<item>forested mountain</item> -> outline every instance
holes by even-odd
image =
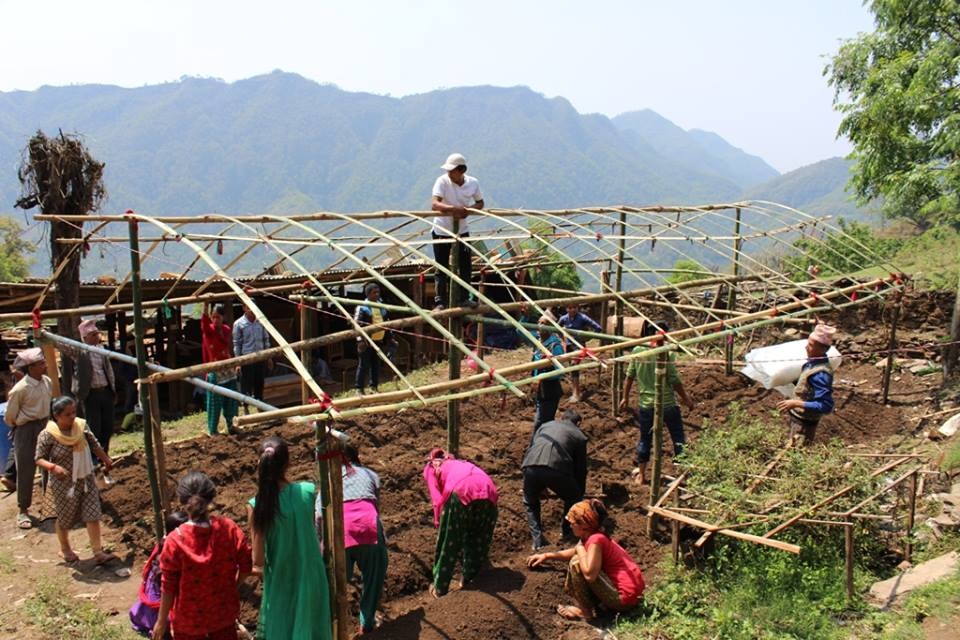
[[[281,71],[232,83],[191,77],[172,83],[130,89],[103,85],[43,87],[35,91],[0,93],[0,210],[9,209],[18,192],[15,169],[23,146],[36,129],[82,133],[95,156],[106,163],[107,210],[135,209],[173,214],[209,211],[250,212],[285,212],[318,209],[350,211],[427,207],[430,188],[447,153],[463,151],[482,184],[490,206],[562,207],[610,203],[695,202],[736,197],[755,168],[754,159],[739,151],[724,162],[732,169],[725,173],[716,170],[716,155],[705,154],[703,163],[641,135],[626,134],[605,116],[580,114],[564,98],[547,98],[526,88],[467,87],[397,98],[345,91]]]
[[[717,134],[697,129],[686,131],[652,110],[648,109],[621,114],[612,119],[614,124],[623,131],[633,133],[660,153],[686,165],[733,182],[743,189],[751,187],[776,177],[780,174],[762,159],[733,146]]]
[[[852,161],[843,158],[835,157],[796,169],[758,186],[746,190],[740,198],[744,199],[772,201],[794,207],[812,215],[832,215],[835,219],[840,217],[872,223],[879,222],[878,206],[859,207],[851,194],[846,191],[846,186],[849,179]]]

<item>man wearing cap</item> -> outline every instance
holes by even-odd
[[[467,208],[483,209],[484,202],[477,179],[466,175],[467,167],[465,156],[458,153],[452,153],[441,167],[446,173],[437,178],[434,184],[432,194],[432,210],[442,215],[434,217],[432,234],[435,260],[441,266],[453,269],[450,259],[452,243],[435,241],[458,237],[454,232],[454,220],[459,221],[458,233],[461,240],[469,236]],[[458,251],[458,277],[468,284],[472,276],[471,263],[472,255],[466,243],[462,241],[456,244]],[[442,309],[449,301],[449,277],[438,268],[435,272],[435,309]],[[476,306],[476,302],[469,297],[467,291],[462,291],[460,304],[464,306]]]
[[[50,378],[46,376],[46,364],[40,348],[30,348],[20,352],[14,364],[19,369],[26,375],[15,384],[8,395],[7,409],[5,420],[13,432],[14,453],[16,462],[17,496],[19,511],[17,523],[20,528],[27,529],[33,527],[28,511],[32,503],[33,483],[36,469],[35,458],[37,439],[49,420],[52,397],[52,384]]]
[[[78,350],[71,350],[71,357],[76,361],[76,374],[73,379],[72,389],[89,427],[104,450],[108,451],[114,427],[114,406],[116,395],[116,386],[113,368],[108,358],[101,354]],[[94,319],[89,319],[80,323],[78,329],[83,342],[91,346],[99,346],[101,342],[101,334]]]
[[[806,346],[807,361],[803,366],[792,397],[778,403],[777,408],[781,411],[789,411],[790,437],[794,438],[798,433],[802,433],[804,444],[809,446],[813,442],[818,424],[823,415],[830,413],[835,409],[832,394],[833,374],[827,356],[836,328],[825,324],[818,324],[809,337]]]

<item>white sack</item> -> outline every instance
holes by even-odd
[[[807,339],[802,339],[751,350],[745,357],[747,364],[741,371],[747,377],[760,383],[767,389],[774,388],[785,396],[792,396],[795,381],[799,378],[802,367],[807,360],[806,349]],[[842,356],[835,346],[831,346],[827,353],[831,370],[835,372],[842,362]]]

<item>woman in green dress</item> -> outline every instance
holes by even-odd
[[[256,638],[268,640],[332,640],[329,593],[325,566],[314,526],[315,485],[308,482],[289,482],[286,477],[289,461],[288,447],[282,439],[272,436],[261,444],[258,468],[258,489],[256,497],[249,501],[248,519],[251,524],[254,573],[262,573],[264,584]]]

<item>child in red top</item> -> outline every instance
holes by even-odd
[[[252,570],[252,550],[239,526],[229,518],[208,515],[208,508],[216,493],[215,485],[205,473],[194,471],[182,478],[177,489],[179,499],[189,517],[188,521],[179,527],[166,538],[161,555],[162,597],[158,620],[153,630],[153,640],[162,640],[166,631],[168,612],[175,640],[235,640],[237,636],[236,621],[240,609],[237,586]]]
[[[566,517],[579,541],[576,547],[557,552],[538,553],[529,557],[527,563],[530,568],[537,567],[549,560],[564,560],[569,562],[564,590],[576,600],[577,605],[558,605],[557,612],[566,619],[593,619],[599,607],[613,611],[627,611],[636,605],[645,588],[644,580],[640,569],[621,546],[609,538],[601,529],[607,514],[606,508],[600,500],[590,499],[576,503],[570,510]]]

